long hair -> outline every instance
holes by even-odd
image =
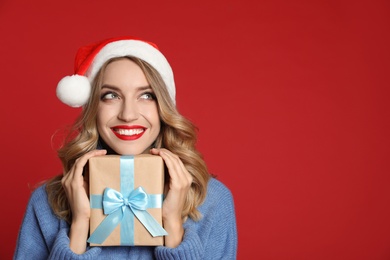
[[[100,98],[100,92],[102,84],[104,72],[108,64],[114,61],[125,58],[132,60],[141,68],[156,96],[161,124],[160,132],[154,144],[155,148],[165,148],[178,155],[186,168],[193,177],[193,181],[190,189],[188,193],[182,214],[183,219],[189,217],[194,220],[198,220],[202,217],[196,207],[202,204],[206,196],[207,184],[211,176],[208,172],[206,165],[199,151],[195,148],[197,137],[197,128],[187,119],[178,112],[175,105],[170,97],[165,84],[160,75],[153,67],[144,61],[133,57],[120,57],[108,60],[102,67],[95,78],[92,84],[92,92],[89,101],[85,106],[71,128],[67,137],[64,141],[63,146],[58,150],[58,154],[63,166],[63,172],[67,173],[75,163],[76,159],[88,152],[97,148],[99,139],[99,135],[96,124],[96,116]],[[70,223],[72,218],[70,207],[64,190],[61,183],[63,175],[59,175],[49,180],[46,184],[46,189],[48,196],[48,201],[56,215]],[[166,183],[169,183],[169,175],[166,175]]]

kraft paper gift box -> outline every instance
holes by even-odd
[[[91,212],[90,221],[90,236],[88,240],[91,246],[144,245],[158,246],[164,244],[164,235],[168,235],[162,227],[162,206],[164,183],[164,162],[160,156],[145,154],[141,155],[131,156],[108,155],[95,157],[89,159],[89,181]]]

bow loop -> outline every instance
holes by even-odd
[[[125,206],[124,199],[123,195],[119,192],[115,190],[110,188],[106,188],[104,191],[103,198],[103,210],[105,215],[108,215],[112,213],[122,207]]]
[[[138,188],[132,191],[129,196],[129,202],[131,208],[141,210],[145,210],[147,209],[148,201],[148,196],[147,194],[142,187],[138,187]]]

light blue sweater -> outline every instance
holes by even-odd
[[[236,259],[237,247],[237,233],[234,206],[232,194],[220,181],[213,178],[209,181],[206,201],[198,208],[204,217],[198,222],[189,219],[184,223],[185,233],[182,243],[176,248],[170,248],[162,246],[154,247],[139,246],[97,247],[87,247],[87,251],[83,254],[79,255],[72,252],[69,247],[69,239],[68,234],[69,226],[66,222],[57,218],[48,204],[45,186],[40,187],[34,191],[29,201],[18,238],[14,259],[54,259],[58,260],[63,259],[182,259]]]

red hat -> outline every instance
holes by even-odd
[[[56,92],[59,99],[64,103],[72,107],[79,107],[85,105],[88,101],[91,90],[91,83],[94,79],[97,73],[105,62],[111,58],[127,56],[132,56],[140,59],[148,63],[159,72],[166,85],[171,98],[175,103],[175,86],[173,72],[165,56],[160,52],[155,44],[150,42],[144,41],[134,37],[126,36],[127,37],[110,38],[97,43],[81,47],[76,54],[75,62],[74,75],[65,77],[58,83]]]

